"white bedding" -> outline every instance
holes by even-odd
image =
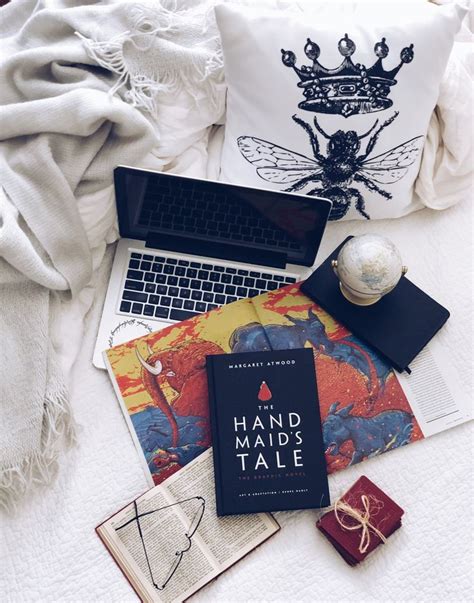
[[[402,529],[358,569],[349,568],[315,529],[316,511],[277,513],[283,530],[195,596],[194,601],[339,601],[343,600],[368,601],[464,601],[472,597],[472,544],[468,536],[472,531],[472,427],[470,423],[356,466],[330,478],[331,495],[336,496],[363,473],[380,485],[406,510]],[[62,329],[70,334],[70,349],[82,345],[73,370],[73,405],[76,418],[82,426],[78,448],[64,458],[59,478],[50,488],[35,494],[13,518],[4,518],[2,528],[4,547],[4,591],[9,601],[135,601],[135,594],[93,531],[96,525],[147,488],[140,463],[106,373],[91,366],[91,357],[113,249],[109,249],[99,274],[93,307],[85,322],[86,339],[82,342],[74,310],[64,317]],[[426,209],[395,221],[329,224],[319,256],[320,260],[349,233],[382,232],[399,244],[411,278],[451,310],[451,318],[438,336],[454,362],[463,388],[468,392],[472,386],[472,222],[471,199],[464,199],[459,205],[441,212]],[[83,298],[94,295],[93,288]]]
[[[331,496],[336,497],[363,473],[376,482],[406,510],[402,529],[358,569],[348,567],[314,527],[318,513],[307,511],[276,514],[283,530],[194,597],[194,601],[454,601],[473,599],[472,544],[469,536],[472,532],[472,426],[468,424],[377,458],[330,477]],[[0,591],[8,601],[135,601],[137,597],[94,532],[95,526],[148,487],[120,408],[105,372],[92,367],[91,360],[113,252],[110,246],[93,281],[73,304],[63,302],[58,310],[54,342],[72,381],[72,404],[77,422],[82,426],[78,447],[62,458],[58,481],[27,499],[15,517],[1,518],[0,563]],[[409,277],[449,309],[452,317],[438,335],[455,365],[462,388],[471,394],[473,373],[472,360],[472,192],[457,205],[442,212],[426,209],[394,221],[332,223],[328,226],[318,258],[322,260],[346,235],[373,231],[387,235],[400,247],[404,261],[409,267]],[[223,132],[219,131],[207,146],[208,131],[171,162],[151,155],[148,166],[209,178],[217,178]],[[93,249],[96,267],[104,254],[104,235],[114,239],[111,189],[80,200],[80,211]],[[452,197],[458,195],[455,184],[451,188]]]

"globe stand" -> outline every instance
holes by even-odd
[[[340,281],[339,283],[339,287],[342,294],[348,301],[356,305],[363,306],[367,306],[372,305],[378,302],[382,297],[382,295],[377,295],[372,298],[366,298],[359,297],[355,295],[350,291],[346,288],[344,286]]]

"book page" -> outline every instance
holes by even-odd
[[[115,559],[143,600],[164,603],[183,601],[279,529],[276,521],[268,514],[222,518],[216,517],[212,456],[211,448],[171,477],[165,483],[151,489],[100,526],[98,531]]]
[[[459,386],[457,377],[450,360],[444,352],[443,347],[435,337],[419,354],[410,365],[411,374],[404,373],[396,375],[408,399],[425,438],[470,420],[472,415],[468,398]]]
[[[278,529],[278,525],[271,515],[265,513],[219,517],[216,514],[212,449],[209,449],[192,463],[166,481],[166,488],[176,500],[185,499],[197,492],[205,499],[206,509],[198,530],[210,557],[222,571],[228,567],[262,542]],[[179,512],[184,513],[188,520],[192,519],[190,509],[180,505]]]
[[[201,504],[199,500],[193,499],[177,503],[171,499],[162,486],[157,486],[129,505],[99,528],[119,564],[123,567],[127,576],[144,600],[165,603],[181,601],[216,576],[218,572],[201,548],[196,539],[186,537],[190,531],[190,521],[184,522],[176,510],[182,504],[190,515],[200,515]]]

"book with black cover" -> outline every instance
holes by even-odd
[[[217,515],[226,515],[308,508],[321,508],[330,504],[313,354],[310,348],[207,356],[207,365],[216,493]]]
[[[347,237],[301,286],[301,291],[383,356],[396,370],[409,372],[409,364],[427,344],[450,316],[449,311],[425,293],[404,276],[400,280],[394,290],[382,297],[381,301],[369,306],[358,306],[348,301],[341,293],[338,278],[334,272],[331,262],[336,259],[341,248],[351,237]]]

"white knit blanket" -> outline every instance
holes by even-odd
[[[63,376],[54,344],[60,310],[71,294],[76,299],[91,280],[92,273],[102,259],[106,242],[114,239],[115,213],[110,211],[113,168],[119,164],[144,165],[160,169],[172,164],[207,133],[207,128],[219,118],[223,106],[222,69],[215,30],[210,33],[205,2],[188,11],[169,11],[158,2],[76,6],[70,1],[20,0],[1,10],[2,51],[0,61],[1,131],[0,251],[0,506],[9,507],[35,483],[47,483],[54,476],[61,438],[68,444],[74,439],[74,427]],[[63,332],[60,346],[69,335]]]
[[[222,119],[225,96],[220,50],[212,13],[213,1],[195,0],[168,2],[165,8],[160,2],[130,2],[92,3],[82,7],[68,0],[17,0],[0,11],[0,34],[3,38],[0,62],[0,134],[1,140],[0,167],[0,374],[0,506],[9,507],[35,483],[48,483],[54,475],[63,435],[67,443],[74,440],[74,424],[68,403],[64,375],[74,362],[78,348],[67,343],[81,340],[82,320],[93,301],[93,276],[103,256],[106,244],[117,238],[112,186],[112,168],[121,163],[205,177],[210,127]],[[431,123],[416,191],[430,208],[441,209],[466,196],[471,176],[471,137],[465,134],[470,117],[470,77],[466,61],[468,45],[459,41],[447,71],[437,109]],[[286,10],[291,2],[274,0],[274,5]],[[78,307],[73,321],[64,318]]]

